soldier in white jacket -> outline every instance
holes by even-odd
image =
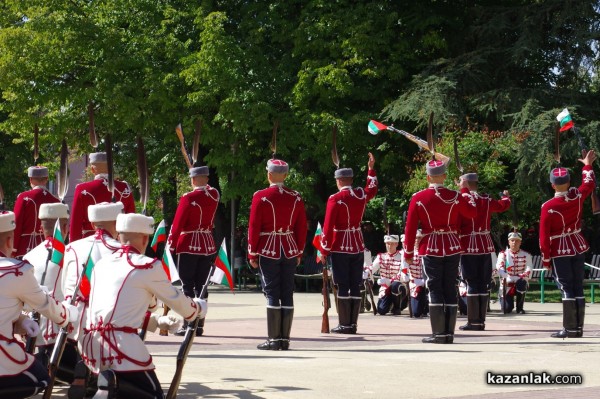
[[[401,311],[407,306],[407,291],[406,284],[409,280],[408,269],[404,267],[403,259],[402,255],[398,249],[399,239],[398,235],[387,235],[383,238],[386,245],[387,252],[378,254],[373,262],[372,271],[375,275],[379,270],[380,278],[378,279],[379,291],[379,299],[377,305],[377,310],[379,314],[384,315],[391,311],[395,315],[400,315]]]
[[[420,241],[423,236],[420,229],[417,232],[415,244],[415,254],[411,260],[407,262],[404,258],[404,250],[401,250],[403,262],[403,267],[408,269],[410,278],[409,285],[411,305],[413,317],[418,318],[428,316],[428,299],[427,290],[425,286],[425,277],[423,271],[423,267],[421,258],[418,254],[418,248]],[[404,235],[401,235],[401,241],[404,241]]]
[[[67,235],[69,219],[68,206],[61,203],[47,203],[40,206],[38,214],[45,240],[23,256],[23,259],[34,267],[34,274],[38,283],[56,300],[60,302],[64,300],[61,281],[63,268],[61,262],[55,263],[51,258],[54,248],[53,238],[56,221],[60,219],[59,226],[63,238]],[[54,343],[61,327],[44,316],[40,316],[39,323],[41,331],[36,341],[37,352],[36,356],[47,366]],[[76,352],[67,350],[61,363],[68,364],[67,369],[67,375],[61,373],[60,378],[69,381],[72,377],[72,370],[75,363],[73,357]],[[64,252],[63,248],[57,249]]]
[[[137,332],[149,306],[156,296],[187,321],[193,321],[197,316],[204,317],[206,310],[206,302],[200,299],[192,299],[185,296],[171,284],[159,260],[146,257],[143,253],[154,230],[154,219],[140,214],[118,214],[116,225],[122,247],[113,254],[103,258],[92,268],[90,275],[91,289],[87,311],[85,334],[81,343],[82,358],[94,374],[98,374],[98,390],[107,398],[121,397],[141,398],[145,397],[162,398],[163,393],[155,372],[151,356]]]
[[[33,266],[26,262],[7,257],[12,252],[14,235],[15,221],[14,213],[0,211],[0,397],[18,399],[35,395],[45,388],[49,379],[47,369],[33,356],[25,352],[19,340],[15,338],[14,334],[28,334],[34,336],[40,332],[39,325],[22,314],[24,306],[36,310],[47,318],[61,326],[65,326],[70,321],[76,321],[78,317],[76,308],[66,304],[62,304],[46,293],[38,283],[34,275]]]
[[[514,308],[516,301],[516,312],[524,314],[525,312],[523,308],[525,296],[528,286],[528,281],[530,277],[532,265],[532,256],[527,252],[520,249],[522,238],[520,233],[516,232],[511,232],[508,236],[509,247],[499,253],[496,265],[500,279],[500,286],[499,293],[501,308],[504,313],[510,313]],[[502,297],[505,291],[507,296]]]

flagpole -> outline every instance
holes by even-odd
[[[235,284],[235,248],[235,228],[236,224],[235,217],[235,198],[232,198],[231,201],[231,225],[230,248],[230,253],[229,260],[231,267],[231,273],[234,284]],[[231,181],[233,182],[235,176],[235,172],[233,170],[231,173]]]

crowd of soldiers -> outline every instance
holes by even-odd
[[[137,332],[164,329],[182,335],[190,325],[198,326],[194,335],[202,335],[207,307],[206,287],[217,248],[213,239],[214,217],[220,199],[218,191],[208,185],[209,168],[201,165],[188,170],[192,190],[181,197],[168,239],[168,246],[176,255],[183,290],[173,287],[160,261],[143,255],[155,226],[153,218],[136,213],[129,185],[119,181],[110,192],[104,152],[89,155],[94,180],[77,185],[71,211],[47,190],[48,169],[34,166],[28,170],[32,190],[18,195],[14,212],[0,212],[0,301],[3,314],[0,330],[0,397],[25,398],[45,389],[49,381],[47,362],[62,328],[69,336],[60,366],[61,378],[71,383],[68,398],[82,398],[96,392],[97,397],[164,397],[151,357]],[[374,156],[369,152],[365,187],[355,187],[352,168],[338,168],[334,175],[338,191],[328,199],[320,243],[324,256],[329,258],[337,294],[338,324],[331,332],[341,334],[358,334],[362,280],[374,272],[380,272],[378,314],[398,314],[408,306],[414,318],[429,315],[432,333],[423,343],[453,344],[458,305],[457,282],[459,275],[466,282],[467,322],[461,330],[484,331],[493,264],[490,225],[492,213],[507,211],[511,201],[507,190],[498,201],[478,191],[478,175],[471,172],[460,177],[459,192],[445,187],[447,164],[434,160],[426,163],[428,187],[412,195],[403,236],[385,235],[386,252],[377,255],[371,266],[366,260],[361,224],[366,204],[377,195],[378,187]],[[261,350],[289,350],[294,309],[294,271],[301,261],[307,233],[305,206],[300,194],[284,185],[290,166],[281,159],[270,159],[266,167],[269,186],[253,195],[248,228],[248,257],[251,267],[259,269],[267,304],[267,340],[256,347]],[[570,174],[565,168],[553,168],[549,178],[557,195],[542,205],[540,224],[540,245],[544,266],[553,272],[563,296],[563,329],[552,335],[559,338],[582,337],[586,303],[583,296],[583,254],[589,247],[580,233],[582,203],[596,186],[592,166],[596,156],[592,150],[583,159],[583,181],[578,188],[570,187]],[[496,268],[503,281],[502,309],[523,312],[523,301],[530,269],[529,255],[519,248],[522,238],[517,232],[509,234],[509,246],[499,254]],[[57,228],[62,237],[71,236],[61,261],[52,256],[61,244],[55,239]],[[26,351],[15,334],[37,339],[37,350]],[[158,299],[182,317],[155,315]],[[25,315],[32,310],[42,315],[37,323]]]

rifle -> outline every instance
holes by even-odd
[[[52,396],[52,392],[56,377],[57,370],[65,348],[69,331],[68,330],[69,325],[61,328],[54,345],[49,362],[49,374],[50,378],[43,395],[43,399],[50,399]],[[82,273],[79,276],[77,280],[74,292],[70,299],[70,305],[74,305],[79,292],[82,279],[86,273],[90,258],[96,241],[94,240],[91,247],[86,261],[83,265]]]
[[[328,311],[330,307],[330,302],[328,284],[328,279],[327,262],[324,262],[322,271],[323,279],[322,291],[323,299],[323,309],[322,320],[321,333],[330,333],[329,322]]]
[[[369,296],[369,299],[371,303],[374,316],[375,315],[377,315],[377,308],[376,304],[374,300],[373,287],[373,283],[371,279],[372,278],[367,278],[364,283],[366,289]]]
[[[25,350],[28,353],[33,354],[34,352],[37,340],[37,336],[33,337],[32,336],[28,336],[26,341]],[[48,254],[45,265],[45,268],[41,278],[40,285],[44,286],[46,274],[47,274],[48,266],[52,256],[52,250],[48,247]],[[40,313],[34,310],[32,313],[31,319],[39,325],[40,323]]]
[[[176,366],[176,370],[165,399],[172,399],[176,398],[182,375],[183,368],[192,345],[200,319],[198,316],[193,323],[188,324],[185,335],[177,355]],[[207,279],[198,297],[203,298],[215,269],[214,263],[211,268]]]
[[[378,134],[382,130],[386,130],[401,134],[402,135],[411,141],[416,144],[421,148],[429,152],[432,152],[432,150],[426,141],[418,137],[403,130],[398,129],[393,126],[388,126],[381,123],[377,121],[371,120],[371,122],[369,125],[369,132],[374,135]],[[450,158],[440,153],[433,150],[433,154],[436,160],[443,161],[446,165],[450,160]]]
[[[185,140],[184,138],[181,124],[179,124],[176,128],[176,133],[178,138],[180,142],[180,148],[188,169],[192,168],[191,156],[187,150],[185,144]]]

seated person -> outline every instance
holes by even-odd
[[[500,279],[499,297],[501,305],[501,308],[504,313],[509,313],[513,311],[516,296],[516,312],[524,314],[523,306],[531,271],[532,263],[532,258],[530,254],[524,250],[520,249],[522,240],[521,234],[517,232],[511,232],[508,236],[508,248],[500,252],[496,266]]]
[[[414,318],[425,317],[428,315],[428,295],[425,283],[425,277],[423,271],[423,267],[421,259],[417,254],[418,252],[418,248],[422,235],[421,231],[417,230],[415,245],[415,254],[412,260],[407,262],[403,259],[404,268],[408,268],[410,281],[409,280],[410,295],[412,314]],[[404,235],[400,236],[403,240]],[[401,251],[403,256],[404,252],[405,251]]]

